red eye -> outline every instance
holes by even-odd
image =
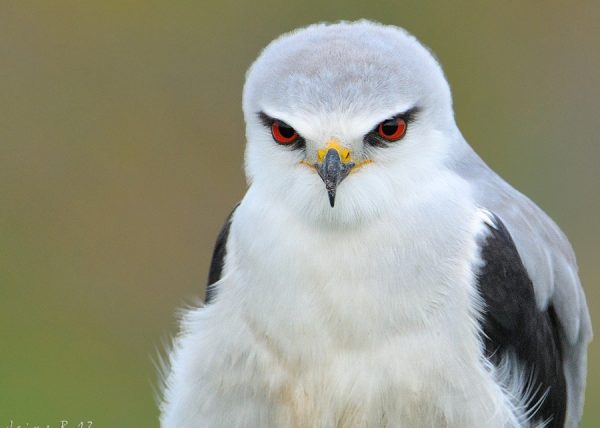
[[[395,118],[387,120],[378,125],[377,131],[379,136],[384,139],[388,141],[394,141],[398,140],[404,136],[407,128],[407,124],[405,120],[400,117]]]
[[[298,139],[298,133],[291,127],[285,123],[277,120],[275,120],[271,126],[272,135],[276,142],[283,145],[287,145],[292,143]]]

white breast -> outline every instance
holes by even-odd
[[[162,426],[166,428],[229,426],[359,427],[366,426],[415,427],[419,426],[490,427],[518,426],[516,414],[495,380],[493,370],[484,363],[477,325],[478,305],[472,266],[478,259],[476,238],[481,229],[478,208],[473,204],[467,184],[454,175],[441,175],[407,200],[395,201],[381,218],[353,229],[318,227],[281,206],[273,205],[268,197],[252,187],[236,213],[232,225],[224,275],[214,304],[188,313],[172,356],[172,371],[167,383]]]

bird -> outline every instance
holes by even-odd
[[[581,419],[585,393],[587,348],[592,336],[591,322],[572,247],[564,234],[543,210],[494,172],[466,142],[455,121],[450,86],[435,55],[405,29],[366,20],[313,24],[279,36],[265,48],[247,71],[242,100],[246,130],[245,171],[249,188],[225,222],[215,244],[204,303],[186,310],[169,354],[160,408],[162,428],[245,427],[577,427]]]

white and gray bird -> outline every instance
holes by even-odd
[[[435,57],[411,35],[399,28],[363,21],[313,25],[284,35],[269,44],[248,71],[243,96],[247,142],[245,164],[249,189],[222,229],[215,249],[205,306],[186,312],[172,350],[161,409],[162,428],[260,427],[576,427],[581,419],[584,399],[587,345],[591,339],[591,323],[572,248],[563,233],[543,211],[492,171],[466,143],[455,123],[450,88]]]

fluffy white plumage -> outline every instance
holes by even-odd
[[[267,47],[248,71],[243,103],[247,129],[246,170],[250,187],[232,219],[223,272],[214,303],[188,312],[172,351],[160,422],[163,428],[222,427],[436,427],[526,427],[531,423],[525,410],[527,378],[509,358],[496,368],[484,358],[479,323],[482,305],[475,283],[480,260],[479,244],[491,219],[486,209],[500,216],[512,234],[534,285],[539,309],[554,303],[562,329],[568,392],[567,426],[576,426],[581,416],[585,383],[585,352],[592,332],[570,245],[557,227],[533,203],[506,184],[483,164],[464,141],[454,121],[449,87],[435,58],[413,37],[399,28],[364,21],[331,25],[318,24],[282,36]],[[339,186],[335,208],[330,207],[321,177],[304,163],[318,163],[318,153],[333,137],[351,151],[356,161],[373,161],[347,177]],[[419,114],[402,140],[383,149],[365,144],[364,136],[380,122],[416,106]],[[258,116],[259,112],[286,122],[305,138],[305,151],[278,146]]]

